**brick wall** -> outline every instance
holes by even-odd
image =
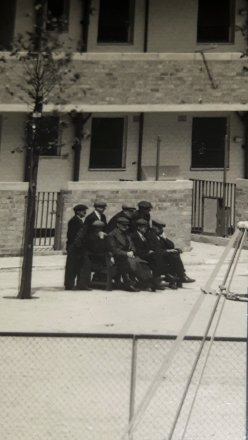
[[[127,201],[135,206],[139,200],[148,200],[153,204],[154,208],[151,213],[153,218],[157,217],[166,222],[168,235],[178,246],[184,249],[189,249],[190,245],[191,219],[192,183],[189,181],[168,181],[166,182],[91,182],[69,182],[67,188],[62,191],[63,207],[62,234],[62,247],[65,247],[67,223],[73,214],[72,207],[78,203],[85,203],[90,208],[87,213],[90,213],[95,199],[100,198],[104,199],[108,205],[106,212],[107,219],[109,219],[117,212],[121,210],[121,204]]]
[[[25,183],[0,183],[0,255],[3,256],[20,255],[21,251],[24,228],[24,218],[25,196],[27,192],[28,185]]]
[[[236,224],[240,221],[248,221],[248,180],[246,179],[237,179],[236,182],[236,202],[235,206],[236,206],[235,216],[236,220]]]

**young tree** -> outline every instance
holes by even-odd
[[[50,23],[46,9],[46,0],[34,0],[34,25],[33,30],[17,36],[14,42],[10,57],[2,56],[2,72],[4,71],[6,78],[6,91],[12,96],[26,103],[31,109],[27,125],[28,136],[25,148],[28,161],[28,189],[25,224],[23,258],[21,282],[18,298],[22,299],[31,298],[31,287],[33,256],[33,249],[36,201],[37,177],[40,153],[43,147],[40,141],[44,124],[44,105],[50,102],[56,105],[64,104],[64,91],[79,79],[79,74],[74,70],[70,51],[65,51],[63,45],[60,41],[56,26],[61,27],[63,23],[61,19],[57,22]],[[16,74],[14,79],[10,72],[13,63],[17,64]],[[53,32],[50,31],[52,25]]]

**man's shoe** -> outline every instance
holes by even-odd
[[[127,289],[124,290],[131,292],[138,292],[141,290],[132,285],[129,286],[125,288]]]
[[[177,288],[177,287],[176,283],[169,283],[169,288],[173,290],[176,290]]]
[[[175,282],[177,279],[178,278],[174,275],[169,274],[171,273],[167,273],[165,276],[165,280],[168,282]]]
[[[195,279],[193,279],[189,277],[185,274],[181,280],[179,280],[183,283],[191,283],[195,282]]]
[[[182,288],[183,286],[183,285],[181,281],[177,281],[177,283],[176,284],[178,288]]]
[[[88,286],[85,286],[81,287],[77,287],[77,290],[88,291],[93,291],[91,290],[93,289]]]

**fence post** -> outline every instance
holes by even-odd
[[[54,246],[54,250],[60,250],[61,248],[61,238],[62,224],[63,204],[63,200],[61,194],[61,192],[60,191],[57,195],[57,201],[56,214],[55,229]]]
[[[134,414],[135,404],[135,398],[136,382],[137,362],[137,338],[134,334],[132,341],[132,347],[131,368],[130,387],[130,391],[129,418],[129,423],[130,423],[132,419]],[[129,434],[129,440],[132,440],[133,437],[132,434]]]

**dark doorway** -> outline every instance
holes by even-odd
[[[4,50],[8,51],[11,50],[13,41],[14,29],[15,25],[16,5],[16,0],[12,0],[4,1],[2,0],[0,3],[0,50]]]
[[[128,43],[132,42],[133,32],[134,10],[134,0],[100,0],[100,7],[98,29],[98,42],[103,43]]]
[[[207,42],[220,43],[231,42],[233,38],[234,13],[233,0],[198,0],[198,15],[197,38],[197,42]]]
[[[225,167],[224,166],[225,136],[227,131],[227,118],[223,117],[203,117],[199,118],[193,118],[192,133],[192,153],[191,168],[195,169],[196,168],[204,169],[208,168],[213,169]]]
[[[90,162],[89,166],[91,169],[122,168],[123,166],[123,157],[124,135],[125,118],[113,118],[109,117],[107,118],[92,118],[92,124],[91,143]]]

